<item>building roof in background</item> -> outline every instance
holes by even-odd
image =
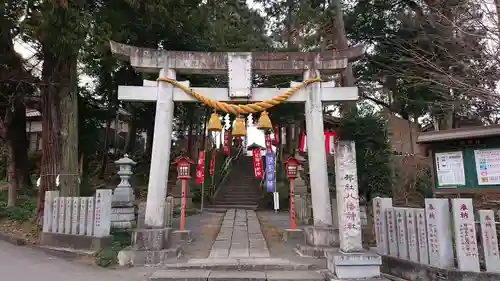
[[[26,109],[26,117],[29,118],[40,117],[42,116],[41,112],[35,109],[28,109],[30,108]],[[119,108],[118,112],[120,116],[121,115],[126,116],[130,116],[131,114],[127,111],[125,109]],[[103,106],[101,106],[99,107],[103,110],[108,109]]]
[[[428,132],[420,133],[417,138],[417,143],[429,143],[445,141],[466,139],[483,138],[487,137],[500,136],[500,125],[492,125],[490,126],[480,126],[464,127],[455,129],[436,131],[432,131]]]
[[[41,112],[35,109],[26,109],[26,117],[31,118],[35,117],[39,117],[41,116]]]

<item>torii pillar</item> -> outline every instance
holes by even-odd
[[[160,77],[176,78],[176,74],[190,74],[229,75],[229,88],[192,88],[206,97],[221,101],[242,103],[267,100],[282,93],[287,89],[263,88],[252,88],[252,74],[275,75],[299,75],[307,79],[322,75],[326,76],[338,73],[344,70],[349,62],[359,59],[363,54],[363,46],[357,46],[346,50],[318,52],[281,52],[277,53],[255,52],[251,53],[247,52],[236,53],[226,52],[189,52],[157,50],[130,46],[114,42],[110,42],[112,52],[120,58],[129,61],[136,70],[143,72],[160,73]],[[334,88],[334,83],[315,83],[297,92],[287,102],[305,102],[306,126],[308,137],[308,156],[310,171],[314,226],[306,231],[306,243],[313,246],[338,246],[338,230],[332,229],[332,217],[327,172],[326,154],[324,143],[323,105],[334,102],[358,100],[357,87]],[[160,229],[164,227],[164,207],[166,195],[172,131],[174,101],[197,102],[192,97],[167,83],[145,81],[144,86],[119,86],[119,99],[133,101],[153,101],[157,102],[155,122],[155,131],[145,218],[146,227]],[[181,82],[188,86],[190,82]],[[292,82],[292,87],[298,82]]]

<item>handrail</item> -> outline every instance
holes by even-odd
[[[245,146],[241,145],[238,150],[235,156],[229,157],[225,161],[221,170],[221,173],[222,177],[217,184],[214,184],[213,189],[212,199],[214,199],[218,193],[220,185],[221,185],[227,180],[232,164],[233,160],[238,159],[243,151],[244,147]]]

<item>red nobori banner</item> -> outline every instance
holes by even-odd
[[[204,180],[204,175],[205,153],[204,151],[200,151],[199,154],[198,163],[197,161],[196,178],[196,184],[202,184]]]
[[[215,155],[216,157],[215,151],[212,151],[211,154],[211,158],[209,170],[210,176],[212,176],[213,178],[215,166]]]
[[[263,166],[261,152],[260,148],[253,148],[252,151],[253,158],[254,174],[256,178],[263,178]]]
[[[272,146],[271,135],[269,134],[265,134],[265,143],[266,151],[268,152],[272,152]]]
[[[280,130],[279,128],[276,124],[273,129],[274,139],[274,145],[278,145],[279,144],[280,136],[279,138]]]
[[[225,131],[224,132],[223,147],[224,155],[228,155],[230,154],[231,140],[231,132],[228,130],[227,130]]]

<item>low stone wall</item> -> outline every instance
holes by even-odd
[[[406,260],[394,257],[382,255],[382,263],[381,272],[410,281],[444,281],[442,280],[451,281],[500,281],[500,274],[483,272],[469,272],[459,271],[453,268],[445,269]]]
[[[57,247],[96,250],[111,243],[112,239],[110,235],[111,225],[111,209],[112,189],[101,189],[96,191],[96,197],[59,197],[59,191],[46,191],[43,221],[43,228],[40,240],[41,245]]]

